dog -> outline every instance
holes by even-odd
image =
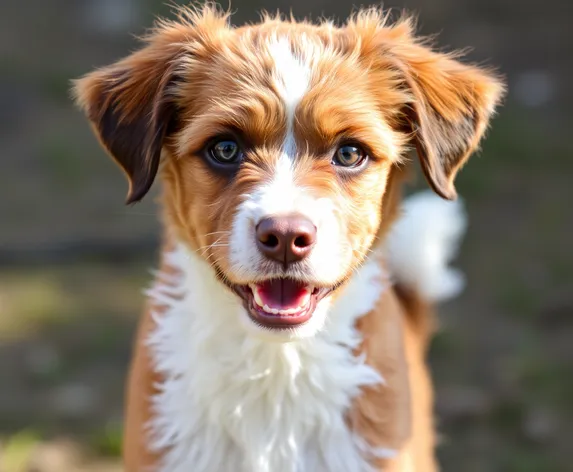
[[[391,23],[381,9],[361,9],[345,23],[299,21],[265,14],[259,23],[232,28],[229,13],[211,5],[181,8],[174,20],[160,20],[135,53],[74,82],[75,97],[103,145],[127,176],[129,205],[142,199],[160,175],[163,234],[160,269],[147,296],[147,308],[139,327],[127,387],[123,461],[128,472],[297,472],[436,471],[432,386],[424,356],[433,330],[432,305],[459,293],[464,277],[449,266],[465,226],[465,216],[454,186],[455,175],[478,146],[505,88],[501,78],[490,70],[462,63],[459,55],[440,53],[416,35],[413,20],[405,16]],[[402,188],[417,160],[431,189],[402,200]]]

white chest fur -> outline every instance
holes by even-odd
[[[384,455],[393,452],[382,450],[372,451],[346,427],[344,416],[353,399],[363,386],[384,382],[380,375],[351,353],[360,343],[359,333],[354,329],[355,320],[370,311],[384,289],[382,270],[373,259],[362,267],[329,312],[325,328],[316,337],[288,343],[271,342],[254,337],[246,331],[240,322],[242,307],[237,298],[223,289],[206,263],[180,245],[168,258],[168,263],[181,272],[181,276],[165,285],[156,285],[149,293],[155,304],[164,308],[156,318],[157,326],[149,341],[155,368],[164,378],[160,393],[153,399],[155,415],[150,423],[152,448],[165,451],[162,472],[365,472],[370,470],[366,458],[370,454]]]

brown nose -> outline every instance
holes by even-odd
[[[260,250],[264,255],[270,259],[277,261],[286,265],[303,259],[308,256],[316,240],[316,228],[310,220],[300,215],[290,215],[286,216],[265,218],[257,225],[256,230],[257,243]]]

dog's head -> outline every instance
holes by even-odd
[[[409,147],[415,147],[429,185],[444,198],[455,199],[454,176],[477,146],[503,90],[500,81],[487,71],[460,63],[452,56],[435,52],[413,35],[411,21],[404,19],[389,27],[378,10],[362,11],[340,28],[327,21],[317,25],[266,17],[260,24],[230,28],[227,15],[210,8],[199,11],[183,10],[175,22],[160,22],[148,37],[143,48],[115,64],[90,74],[76,82],[75,92],[103,145],[129,178],[128,203],[139,201],[147,192],[160,171],[169,221],[182,241],[205,258],[219,277],[245,301],[251,327],[291,337],[312,334],[322,323],[325,310],[319,309],[363,262],[375,240],[385,216],[381,210],[389,182]]]

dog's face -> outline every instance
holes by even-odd
[[[76,92],[104,146],[126,172],[130,182],[129,202],[139,201],[148,191],[160,166],[168,218],[181,240],[204,257],[224,283],[245,301],[247,326],[283,339],[313,334],[323,324],[328,302],[365,259],[378,234],[384,216],[382,209],[386,188],[409,146],[416,147],[425,174],[432,188],[445,198],[455,198],[453,181],[457,171],[476,147],[503,89],[500,82],[488,73],[432,51],[414,39],[408,20],[389,27],[377,11],[362,12],[341,28],[328,23],[314,25],[267,18],[260,24],[234,29],[228,26],[226,16],[207,8],[201,12],[183,11],[178,21],[161,23],[147,40],[147,46],[123,60],[77,81]]]

